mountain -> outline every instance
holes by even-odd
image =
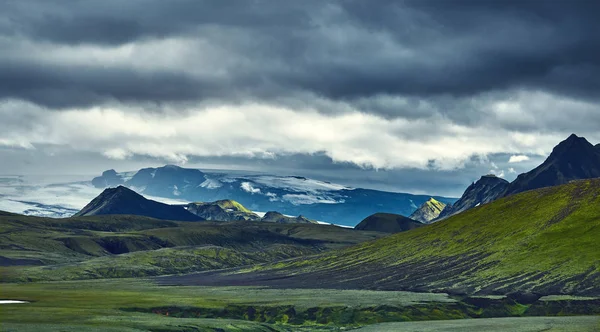
[[[114,215],[120,215],[124,214],[129,215],[143,216],[166,220],[189,221],[198,221],[203,219],[187,211],[182,206],[175,206],[162,203],[147,199],[130,189],[123,186],[105,189],[100,195],[95,198],[74,216]]]
[[[400,290],[427,292],[447,292],[455,294],[488,294],[534,293],[540,295],[565,294],[580,296],[600,296],[600,253],[598,242],[600,235],[600,178],[576,181],[563,185],[528,191],[503,198],[456,215],[439,222],[332,252],[265,265],[249,270],[227,270],[164,278],[169,284],[214,286],[219,285],[256,285],[280,288],[314,288]]]
[[[483,176],[476,182],[471,184],[465,191],[459,200],[452,205],[445,208],[440,214],[436,220],[440,220],[478,206],[484,204],[491,202],[500,197],[504,194],[509,182],[492,174]]]
[[[520,175],[509,185],[504,194],[506,196],[529,190],[568,183],[573,180],[593,178],[600,177],[600,150],[587,141],[585,138],[573,134],[565,140],[557,145],[547,159],[540,165],[531,171]]]
[[[310,219],[345,225],[355,226],[362,219],[374,213],[382,211],[404,215],[408,215],[432,197],[427,195],[415,195],[349,187],[333,183],[297,176],[281,176],[262,174],[227,173],[219,172],[205,172],[195,169],[188,169],[170,165],[162,167],[142,169],[136,172],[118,173],[116,178],[111,171],[94,180],[94,185],[104,189],[106,183],[111,183],[119,178],[123,180],[123,185],[143,194],[159,197],[181,199],[191,202],[209,202],[227,199],[234,200],[253,211],[277,211],[285,215],[303,215]],[[452,203],[457,199],[435,196],[436,200],[445,203]]]
[[[428,223],[438,217],[442,211],[446,208],[447,204],[438,201],[431,197],[427,202],[423,203],[414,213],[409,216],[409,218],[423,223]]]
[[[422,226],[423,224],[419,222],[403,216],[401,215],[386,213],[376,213],[361,221],[355,228],[356,230],[384,232],[389,233],[395,233],[410,230]]]
[[[113,169],[104,171],[100,177],[97,177],[92,180],[92,184],[96,187],[100,188],[111,187],[121,185],[125,182],[122,176]]]
[[[261,221],[265,222],[280,223],[288,224],[295,223],[310,223],[317,224],[317,222],[309,219],[301,215],[297,217],[289,217],[282,214],[278,212],[273,211],[269,211],[262,217]]]
[[[186,208],[189,212],[206,220],[213,221],[257,221],[261,219],[258,215],[247,209],[244,206],[237,202],[232,200],[220,200],[215,202],[203,203],[200,202],[188,204]]]

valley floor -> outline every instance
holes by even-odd
[[[248,331],[330,331],[357,329],[361,331],[557,331],[600,331],[600,316],[539,317],[459,319],[474,315],[523,315],[525,306],[500,303],[480,310],[467,305],[462,300],[442,294],[383,291],[305,289],[275,289],[255,287],[160,286],[148,279],[105,279],[82,281],[26,283],[22,284],[6,283],[0,285],[0,299],[29,301],[30,303],[0,305],[0,330],[5,331]],[[568,306],[577,306],[571,302]]]

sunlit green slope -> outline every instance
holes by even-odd
[[[492,202],[437,223],[348,248],[303,259],[295,259],[281,263],[257,267],[226,275],[206,273],[201,276],[179,277],[180,282],[198,283],[199,278],[205,278],[201,283],[226,284],[236,280],[244,280],[245,284],[267,284],[275,286],[426,290],[445,290],[457,293],[506,293],[514,291],[530,291],[548,294],[600,294],[600,179],[573,182],[565,185],[526,192]]]

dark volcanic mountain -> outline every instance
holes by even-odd
[[[389,192],[368,189],[352,188],[343,185],[296,176],[280,176],[264,174],[249,174],[214,172],[203,172],[197,169],[188,169],[170,165],[162,167],[142,169],[136,172],[115,173],[108,171],[93,180],[93,185],[103,189],[109,184],[116,185],[121,184],[143,194],[159,197],[182,199],[191,202],[210,202],[227,199],[236,201],[253,211],[278,211],[285,215],[303,215],[310,219],[345,225],[354,225],[364,218],[374,213],[381,211],[405,215],[409,215],[419,206],[429,200],[432,196]],[[445,203],[453,203],[456,199],[444,197],[434,196],[436,200]]]
[[[413,229],[421,226],[424,224],[401,215],[386,213],[376,213],[361,221],[355,228],[356,230],[375,231],[391,233],[397,233]]]
[[[265,222],[280,223],[290,224],[291,223],[311,223],[315,224],[318,222],[308,219],[301,215],[297,217],[289,217],[282,214],[278,212],[273,211],[269,211],[262,217],[261,221]]]
[[[484,175],[476,182],[471,184],[465,191],[460,199],[452,205],[445,208],[436,220],[440,220],[478,206],[484,204],[488,203],[502,196],[509,184],[509,182],[494,175]]]
[[[545,187],[554,186],[564,184],[574,180],[600,177],[600,153],[599,144],[595,147],[584,138],[573,134],[555,147],[549,157],[539,166],[529,172],[521,174],[509,185],[504,194],[506,196],[529,190]]]
[[[95,198],[74,216],[114,215],[122,215],[124,214],[151,217],[157,219],[183,221],[198,221],[203,219],[187,211],[181,206],[175,206],[162,203],[147,199],[130,189],[123,186],[105,189],[100,195]]]
[[[424,223],[428,223],[437,218],[441,213],[448,205],[447,205],[432,198],[426,202],[422,205],[414,212],[408,217],[411,219]]]

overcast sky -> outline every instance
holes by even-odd
[[[467,184],[491,171],[510,180],[540,163],[556,144],[574,132],[595,144],[600,142],[600,1],[540,1],[422,1],[318,1],[78,0],[0,0],[0,174],[93,174],[112,167],[119,171],[169,163],[192,167],[240,169],[307,176],[357,186],[433,194],[460,195]]]

